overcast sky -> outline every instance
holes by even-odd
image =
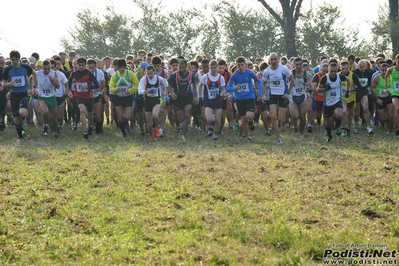
[[[77,13],[84,8],[89,7],[100,12],[106,5],[108,1],[94,0],[73,0],[65,1],[43,0],[30,1],[22,0],[15,0],[11,1],[2,1],[2,23],[0,25],[0,53],[7,56],[12,49],[17,49],[21,52],[22,56],[30,56],[32,52],[38,52],[42,58],[48,57],[59,53],[62,49],[60,43],[60,39],[65,36],[68,36],[67,31],[75,24],[74,19]],[[346,21],[346,27],[359,27],[360,33],[362,37],[368,38],[370,31],[369,25],[366,21],[372,21],[377,19],[378,9],[379,4],[387,1],[383,0],[334,0],[332,4],[342,7],[342,14]],[[163,4],[166,8],[172,10],[179,7],[191,8],[192,6],[201,7],[203,3],[214,4],[222,1],[220,0],[201,0],[197,1],[183,0],[163,0]],[[112,4],[117,11],[137,17],[137,9],[132,0],[113,0]],[[309,8],[312,2],[314,6],[321,4],[325,1],[313,0],[304,0],[304,8]],[[247,5],[255,8],[262,9],[262,5],[256,0],[246,0]],[[277,10],[279,7],[279,0],[267,0]],[[20,7],[19,11],[16,7]],[[54,19],[58,15],[58,19]]]

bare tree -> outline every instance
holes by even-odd
[[[296,24],[300,15],[300,9],[302,5],[303,0],[279,0],[282,8],[282,15],[279,15],[267,2],[269,1],[262,0],[258,0],[277,21],[281,26],[284,32],[284,40],[285,44],[286,52],[289,57],[298,55],[296,47]]]

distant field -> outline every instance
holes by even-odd
[[[375,134],[370,136],[364,131],[345,139],[334,136],[333,143],[325,143],[325,133],[309,133],[303,142],[290,130],[282,128],[283,145],[277,145],[275,136],[265,138],[263,128],[256,128],[251,143],[239,140],[236,132],[226,129],[216,145],[205,133],[199,134],[191,127],[185,144],[181,142],[174,128],[167,127],[166,138],[150,143],[137,132],[130,133],[125,140],[114,126],[104,126],[104,135],[83,140],[83,131],[74,132],[66,125],[57,140],[42,136],[40,127],[28,127],[28,139],[21,145],[17,144],[16,130],[10,126],[0,133],[1,162],[0,167],[0,264],[23,265],[181,265],[323,265],[323,250],[340,243],[387,244],[389,250],[399,250],[399,138],[387,139],[385,130],[375,129]]]

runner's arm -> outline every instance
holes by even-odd
[[[135,75],[133,71],[129,71],[130,79],[132,82],[132,86],[129,90],[130,93],[132,94],[138,91],[139,82],[137,76],[138,75]]]

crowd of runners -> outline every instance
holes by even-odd
[[[240,56],[231,64],[222,59],[211,60],[200,54],[191,60],[181,57],[166,59],[141,50],[135,55],[130,54],[122,58],[85,59],[72,52],[63,52],[42,61],[36,52],[29,57],[22,57],[18,51],[12,50],[8,57],[0,56],[0,69],[2,76],[0,87],[0,132],[14,125],[20,142],[25,141],[27,126],[41,126],[44,137],[51,134],[56,140],[66,123],[73,129],[81,131],[86,140],[93,134],[103,134],[103,124],[115,124],[109,130],[119,129],[124,138],[131,131],[146,137],[151,143],[157,138],[164,138],[166,120],[179,131],[181,141],[186,141],[189,126],[197,132],[203,132],[216,142],[224,130],[231,129],[237,132],[239,139],[252,141],[250,132],[260,127],[268,137],[274,131],[278,145],[283,142],[280,133],[280,127],[291,127],[301,140],[313,132],[327,132],[327,143],[332,141],[334,129],[337,136],[348,137],[353,133],[357,134],[364,124],[368,134],[373,134],[373,128],[380,127],[386,129],[387,137],[391,137],[395,126],[399,136],[399,54],[393,61],[381,54],[373,61],[357,58],[353,54],[342,60],[320,56],[316,65],[313,69],[307,59],[279,57],[276,53],[271,53],[266,60],[256,59],[252,62]]]

